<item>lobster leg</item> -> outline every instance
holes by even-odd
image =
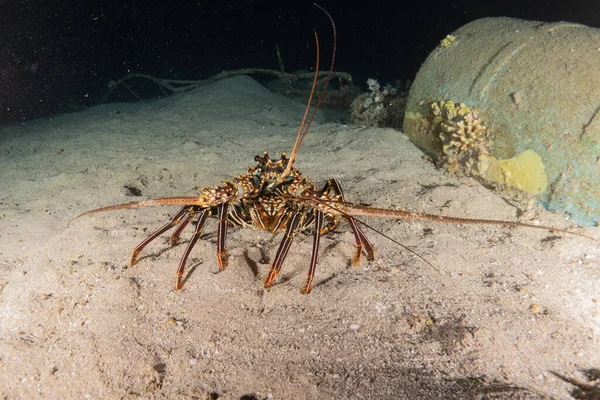
[[[204,209],[200,212],[194,233],[191,239],[186,248],[182,258],[179,265],[177,272],[177,278],[176,283],[175,290],[179,290],[182,286],[181,280],[183,275],[187,259],[192,249],[196,243],[202,231],[209,209]]]
[[[195,214],[193,213],[188,213],[181,221],[174,232],[171,236],[170,241],[170,245],[173,246],[177,243],[183,231],[187,226],[193,218]]]
[[[321,234],[321,230],[323,223],[323,211],[317,210],[315,214],[314,222],[315,222],[313,237],[313,245],[310,266],[306,283],[302,291],[303,294],[306,294],[310,293],[312,284],[314,277],[318,256],[318,252]]]
[[[355,219],[351,217],[343,216],[351,228],[354,234],[356,243],[355,246],[355,252],[352,261],[352,265],[357,265],[360,261],[362,250],[365,250],[367,257],[369,261],[374,261],[374,250],[372,246],[366,237],[357,224]]]
[[[271,287],[281,268],[282,264],[285,259],[298,227],[301,217],[301,212],[295,212],[290,219],[287,225],[285,234],[276,254],[275,259],[270,268],[270,271],[264,283],[264,287],[267,288]]]
[[[359,227],[354,218],[348,215],[342,216],[346,220],[354,234],[355,238],[355,252],[351,263],[356,266],[360,261],[360,259],[363,249],[366,253],[368,261],[374,261],[374,249],[364,234]],[[329,179],[323,189],[324,192],[328,188],[332,189],[334,193],[339,195],[342,202],[344,202],[344,198],[343,191],[339,182],[335,179]]]
[[[223,203],[218,206],[218,221],[217,244],[217,258],[220,270],[224,270],[228,264],[228,258],[226,254],[225,243],[226,234],[227,230],[228,214],[228,209],[229,203]]]
[[[137,246],[135,248],[131,257],[130,262],[130,267],[136,264],[138,256],[145,247],[151,242],[163,233],[170,229],[174,226],[181,223],[180,227],[187,225],[186,219],[190,219],[188,218],[195,213],[193,207],[186,206],[181,208],[177,214],[170,221],[154,232]],[[182,228],[176,231],[176,233],[182,229]]]

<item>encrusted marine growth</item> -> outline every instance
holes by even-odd
[[[447,47],[448,47],[455,43],[456,39],[456,37],[452,35],[448,34],[442,41],[441,39],[440,46],[444,48]]]
[[[429,112],[426,117],[412,118],[418,122],[414,125],[431,146],[430,151],[436,155],[436,163],[451,172],[474,177],[482,181],[487,185],[501,188],[505,194],[516,199],[525,194],[526,196],[539,193],[547,189],[548,183],[542,160],[536,152],[530,149],[507,159],[499,159],[492,156],[487,148],[491,141],[485,124],[479,117],[478,113],[463,103],[451,101],[430,102]]]
[[[400,127],[404,117],[404,110],[406,103],[406,99],[405,92],[400,88],[389,84],[382,87],[376,79],[368,78],[367,84],[369,91],[358,96],[354,100],[351,105],[351,117],[354,123],[367,126],[387,127],[398,128]]]
[[[432,116],[432,120],[430,126],[430,132],[437,136],[441,142],[443,155],[440,162],[447,165],[448,169],[455,171],[459,170],[461,166],[469,170],[481,155],[487,155],[488,153],[485,147],[486,141],[486,125],[480,120],[479,115],[463,103],[456,103],[452,101],[440,101],[431,104]]]

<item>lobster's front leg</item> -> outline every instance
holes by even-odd
[[[218,228],[217,235],[217,259],[220,270],[224,270],[228,264],[228,259],[225,247],[225,241],[227,230],[229,204],[243,197],[244,184],[236,178],[231,182],[223,182],[224,186],[208,189],[204,189],[197,201],[199,205],[217,207]]]
[[[297,231],[303,214],[297,210],[291,217],[287,224],[284,237],[278,249],[273,263],[271,264],[269,273],[264,283],[264,287],[268,288],[272,286],[274,281],[278,274],[284,261],[294,237]]]
[[[219,205],[218,210],[218,220],[217,243],[217,258],[220,270],[224,270],[228,264],[228,258],[226,253],[225,244],[226,233],[227,231],[228,211],[229,203],[224,203]]]
[[[222,203],[217,208],[217,212],[219,221],[217,238],[217,257],[220,270],[223,270],[227,265],[227,258],[224,243],[226,234],[226,230],[228,203]],[[179,290],[182,286],[182,278],[187,260],[190,253],[200,236],[206,219],[209,213],[209,208],[202,210],[199,215],[194,233],[181,259],[177,272],[177,278],[175,290]],[[185,219],[182,223],[187,223]]]
[[[220,270],[224,270],[227,265],[227,258],[224,243],[226,234],[227,222],[228,203],[224,203],[217,206],[218,221],[219,219],[217,238],[217,258]],[[181,259],[177,272],[177,278],[175,290],[179,290],[182,286],[182,278],[187,260],[190,253],[199,238],[203,228],[206,218],[209,214],[210,209],[206,208],[201,211],[197,221],[196,227],[193,235]],[[189,222],[184,219],[181,224]]]
[[[185,250],[177,270],[177,277],[176,281],[175,290],[179,290],[182,286],[182,278],[184,271],[187,259],[190,253],[197,241],[202,231],[209,209],[203,209],[200,213],[193,236],[192,237]]]
[[[130,261],[130,266],[134,266],[138,262],[138,257],[142,250],[151,242],[163,233],[175,226],[179,224],[179,226],[171,238],[171,243],[175,243],[181,232],[193,217],[196,213],[194,206],[185,206],[180,209],[178,213],[167,223],[154,232],[134,248]]]
[[[194,234],[185,251],[178,268],[176,290],[182,288],[181,280],[187,259],[193,247],[201,234],[206,217],[216,214],[218,218],[217,259],[220,269],[223,270],[227,265],[227,258],[225,244],[229,203],[238,199],[241,195],[238,190],[239,185],[233,182],[223,182],[225,186],[203,189],[199,197],[192,198],[163,198],[146,201],[164,205],[187,203],[169,222],[154,232],[134,249],[130,262],[131,267],[138,262],[139,253],[151,242],[163,233],[178,225],[170,239],[170,244],[175,245],[183,231],[195,216],[199,214]],[[134,208],[139,207],[138,203],[131,203],[123,208]]]
[[[318,252],[319,248],[321,233],[324,217],[322,211],[316,209],[315,213],[314,224],[313,241],[313,245],[309,270],[307,280],[305,285],[301,292],[304,294],[308,294],[311,290],[312,282],[314,278],[318,256]]]
[[[360,258],[363,250],[365,251],[368,260],[371,261],[374,259],[374,249],[358,225],[355,219],[349,215],[343,213],[343,217],[349,225],[355,237],[355,252],[352,259],[352,264],[356,265],[360,262]],[[335,179],[329,179],[327,183],[324,186],[321,192],[328,195],[332,198],[339,196],[339,200],[344,201],[344,195],[340,183]]]

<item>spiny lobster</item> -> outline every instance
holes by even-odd
[[[341,186],[337,180],[330,178],[321,189],[314,185],[293,164],[303,140],[306,136],[317,111],[322,101],[333,70],[336,48],[336,29],[333,19],[327,11],[315,4],[330,20],[333,30],[333,52],[328,77],[308,123],[307,118],[319,75],[319,45],[318,36],[315,31],[316,53],[316,69],[308,102],[290,157],[283,153],[279,159],[271,159],[266,151],[263,156],[255,156],[256,166],[249,167],[247,173],[235,177],[229,182],[222,181],[223,185],[203,189],[199,196],[158,198],[144,201],[119,204],[87,211],[73,218],[69,223],[82,216],[99,212],[164,205],[178,205],[183,206],[172,219],[149,236],[134,249],[130,262],[131,266],[135,265],[142,250],[151,242],[165,232],[176,227],[170,238],[170,245],[176,244],[187,225],[195,219],[195,229],[178,266],[175,290],[182,288],[182,278],[187,259],[202,232],[207,216],[218,219],[217,236],[217,259],[220,270],[224,270],[228,264],[225,241],[228,226],[245,227],[263,230],[273,233],[284,231],[284,235],[264,283],[265,288],[271,287],[280,270],[295,235],[312,227],[313,231],[312,252],[307,280],[302,290],[305,294],[310,292],[315,273],[321,236],[338,229],[342,218],[348,223],[355,237],[355,251],[351,262],[356,265],[364,251],[368,260],[374,260],[374,249],[360,228],[356,216],[372,216],[406,220],[427,220],[445,223],[476,224],[490,224],[550,230],[596,239],[579,233],[551,227],[508,221],[460,218],[400,210],[384,209],[351,204],[345,201]]]

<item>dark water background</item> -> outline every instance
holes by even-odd
[[[120,1],[98,0],[0,0],[0,124],[13,123],[75,110],[94,104],[106,93],[108,82],[134,72],[175,79],[205,79],[223,70],[251,67],[278,69],[275,45],[279,45],[286,70],[312,69],[314,64],[313,28],[319,33],[325,67],[331,50],[331,28],[327,18],[308,1],[234,1],[132,0]],[[332,14],[338,28],[338,52],[336,70],[350,72],[356,84],[363,85],[369,76],[384,82],[411,80],[430,51],[450,32],[472,20],[488,16],[506,16],[547,21],[565,20],[600,27],[600,1],[523,0],[485,1],[420,1],[406,2],[379,0],[358,2],[323,0],[319,3]],[[138,93],[150,96],[157,86],[149,84],[149,93],[137,86]],[[111,101],[136,99],[122,94]]]

